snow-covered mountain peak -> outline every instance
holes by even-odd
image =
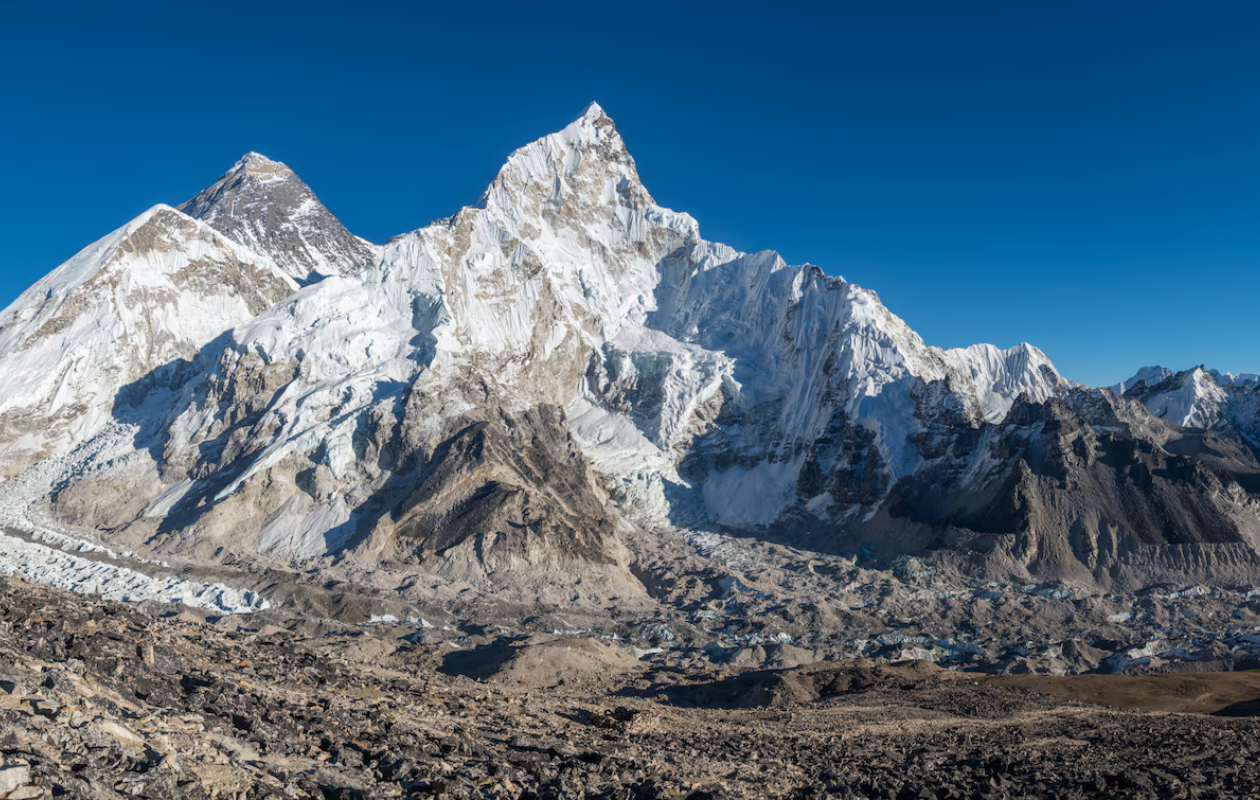
[[[1139,400],[1153,416],[1182,427],[1209,430],[1215,435],[1228,437],[1235,433],[1260,455],[1260,378],[1254,375],[1222,373],[1201,365],[1179,372],[1156,366],[1143,368],[1134,377],[1111,388],[1117,395],[1123,390],[1127,398]]]
[[[1147,367],[1113,394],[1076,388],[1031,344],[943,349],[929,345],[870,290],[766,250],[749,254],[703,239],[695,219],[654,203],[614,122],[593,103],[566,127],[513,151],[478,204],[377,247],[351,236],[286,165],[251,152],[179,210],[157,206],[56,269],[0,317],[0,375],[15,376],[0,396],[0,475],[11,475],[47,456],[63,457],[65,486],[52,501],[68,520],[202,553],[267,553],[304,560],[337,553],[370,570],[426,564],[453,579],[483,586],[522,578],[560,592],[575,575],[603,574],[625,591],[618,529],[721,525],[741,530],[772,526],[848,543],[889,529],[900,544],[936,542],[944,524],[986,535],[1077,528],[1073,519],[1020,518],[1032,490],[1047,492],[1045,507],[1078,507],[1055,495],[1096,465],[1096,438],[1141,436],[1162,447],[1179,425],[1206,428],[1189,435],[1219,439],[1231,429],[1260,449],[1260,398],[1244,377]],[[1102,470],[1138,451],[1117,446]],[[1146,447],[1153,470],[1167,453]],[[128,511],[102,499],[126,494]]]
[[[1142,383],[1149,387],[1154,387],[1175,374],[1173,370],[1157,365],[1153,365],[1140,368],[1135,375],[1108,388],[1118,397]]]
[[[179,207],[181,211],[210,225],[234,241],[268,257],[300,284],[310,284],[330,275],[354,275],[377,262],[380,254],[379,248],[351,234],[323,205],[308,186],[287,166],[251,151],[240,159],[212,185]]]
[[[235,168],[250,164],[273,164],[288,168],[280,162],[275,161],[256,151],[249,151],[238,160]]]
[[[1041,403],[1067,389],[1069,385],[1042,351],[1029,343],[1022,343],[1004,351],[991,344],[980,344],[943,351],[943,355],[950,366],[955,391],[971,396],[980,415],[989,422],[998,422],[1004,418],[1016,399],[1025,394],[1030,402]]]
[[[597,119],[601,117],[607,117],[606,113],[602,107],[598,102],[592,101],[583,111],[578,118],[586,118]]]
[[[521,187],[537,183],[553,184],[552,191],[545,199],[554,204],[562,200],[567,191],[571,194],[583,182],[590,182],[604,200],[611,200],[617,193],[652,204],[652,199],[640,182],[634,163],[614,123],[598,105],[593,103],[565,128],[518,149],[511,154],[479,204],[485,206],[518,200]]]
[[[1137,383],[1129,389],[1140,398],[1149,411],[1157,417],[1184,427],[1211,429],[1221,418],[1221,405],[1227,400],[1227,395],[1214,378],[1202,365],[1177,373],[1170,373],[1162,380],[1142,385]],[[1154,368],[1146,374],[1153,379],[1159,376],[1158,368]]]
[[[1233,386],[1251,388],[1260,388],[1260,374],[1254,373],[1241,373],[1221,372],[1211,368],[1208,372],[1216,381],[1220,386]]]

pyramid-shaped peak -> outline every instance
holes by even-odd
[[[589,120],[610,119],[598,102],[593,101],[583,110],[578,119],[585,120]]]
[[[620,141],[620,137],[616,130],[615,123],[598,103],[592,101],[576,119],[561,132],[567,138],[579,138],[585,140],[608,138],[614,138]]]
[[[255,151],[243,155],[231,169],[210,186],[178,207],[180,211],[209,225],[232,241],[270,258],[300,284],[311,283],[329,275],[356,274],[376,260],[376,251],[372,245],[354,236],[325,208],[312,191],[290,168]]]

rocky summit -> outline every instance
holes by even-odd
[[[288,166],[250,152],[208,188],[178,206],[159,205],[78,253],[22,294],[0,319],[0,571],[11,578],[0,609],[0,703],[12,724],[0,740],[0,798],[71,797],[820,797],[1209,796],[1249,796],[1257,785],[1236,760],[1255,757],[1251,678],[1184,684],[1199,699],[1173,708],[1157,697],[1175,676],[1143,676],[1121,703],[1077,673],[1231,673],[1260,663],[1260,377],[1149,366],[1111,388],[1075,384],[1032,344],[941,349],[928,344],[868,290],[821,269],[704,240],[695,219],[655,203],[611,118],[595,103],[564,128],[512,152],[476,205],[377,245],[351,234]],[[1180,722],[1160,713],[1230,713]]]

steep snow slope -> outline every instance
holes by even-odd
[[[0,315],[0,372],[6,379],[0,398],[0,457],[6,478],[40,458],[61,453],[99,431],[110,419],[119,391],[139,379],[166,380],[211,340],[291,293],[297,286],[268,261],[236,245],[207,226],[161,204],[87,248],[30,288]]]
[[[979,413],[989,422],[1000,422],[1006,415],[1015,400],[1023,395],[1033,402],[1043,402],[1067,389],[1067,385],[1045,354],[1036,347],[1024,343],[1004,351],[988,344],[980,344],[969,347],[944,351],[944,355],[956,375],[964,376],[962,382],[966,386],[968,377]]]
[[[205,222],[234,241],[270,258],[286,273],[300,284],[315,282],[326,276],[356,274],[377,260],[379,248],[353,235],[327,210],[310,189],[285,165],[252,152],[243,157],[214,184],[180,206],[179,210]]]
[[[1226,398],[1225,392],[1201,366],[1171,376],[1159,383],[1148,387],[1146,391],[1140,393],[1144,404],[1156,416],[1184,427],[1209,428],[1218,422],[1221,416],[1220,407]]]

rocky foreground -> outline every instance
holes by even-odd
[[[1246,671],[1148,676],[986,676],[942,670],[924,661],[892,667],[867,661],[829,662],[786,670],[689,669],[643,664],[614,641],[539,634],[472,648],[430,642],[392,626],[264,622],[262,617],[206,619],[177,605],[144,607],[104,602],[13,581],[0,584],[0,798],[387,798],[778,798],[1255,797],[1260,791],[1259,673]],[[1110,708],[1081,701],[1082,697],[1128,706]]]

